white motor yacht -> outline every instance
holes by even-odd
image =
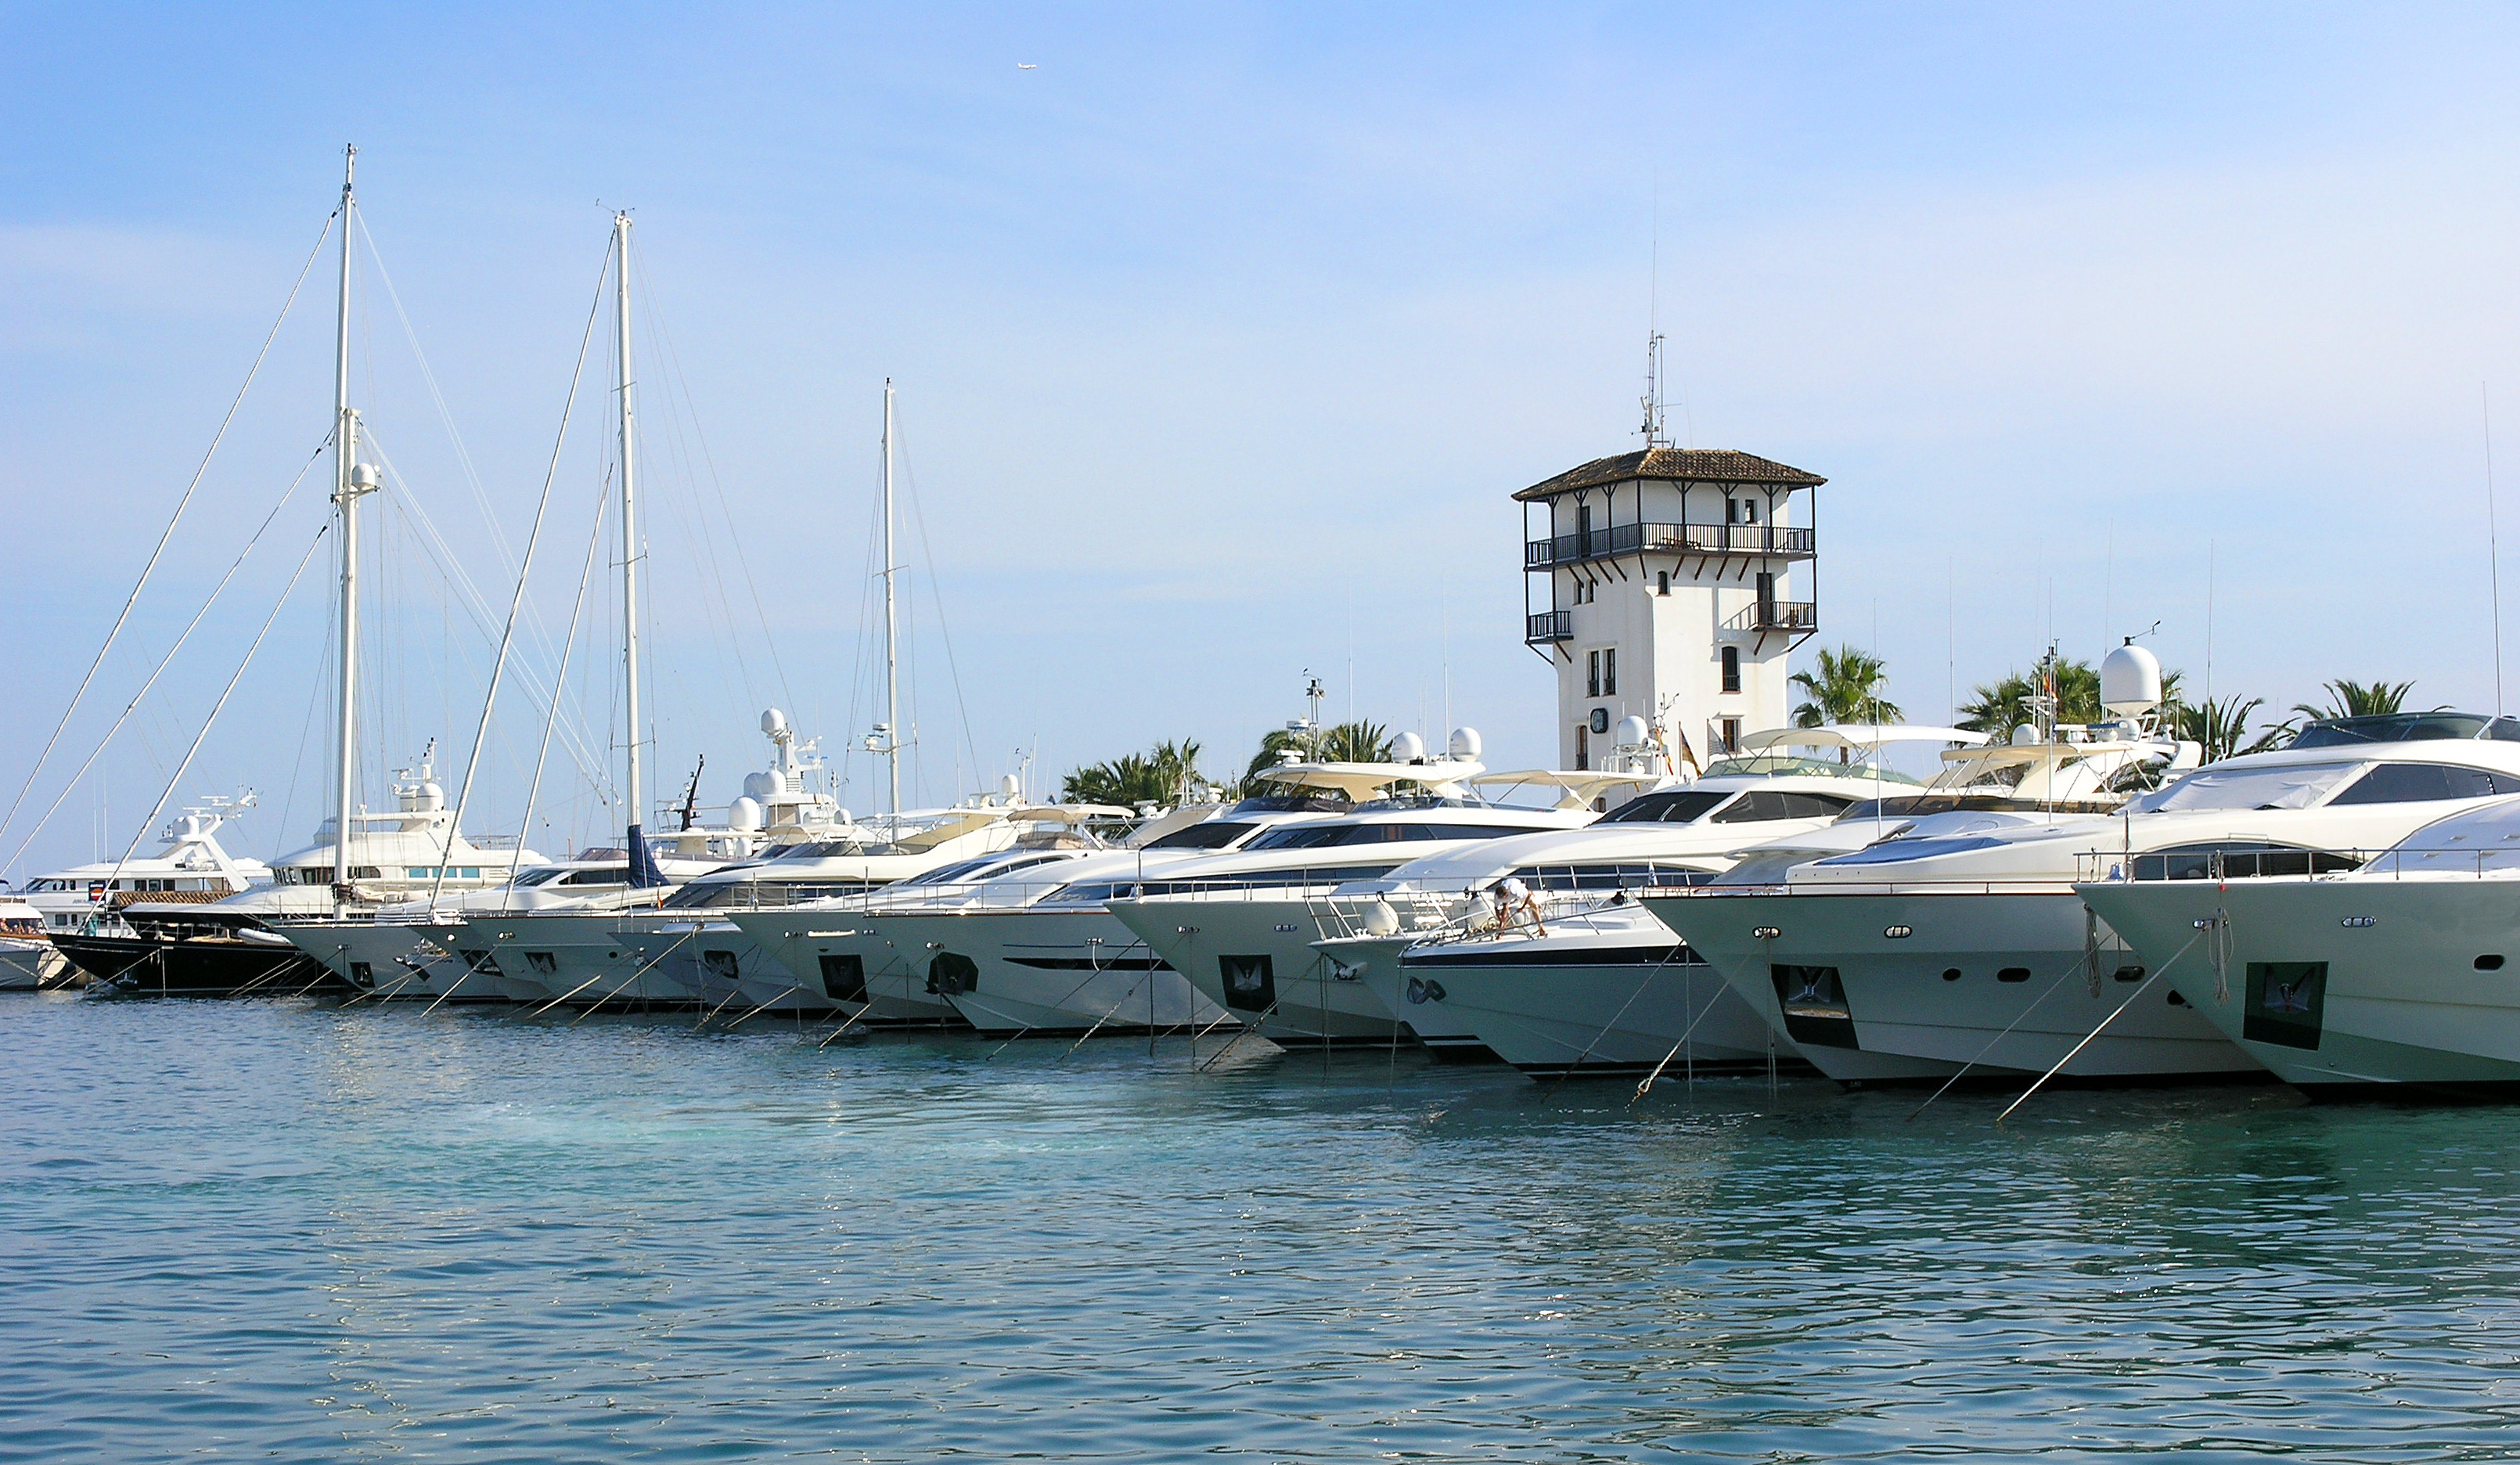
[[[2465,799],[2520,791],[2520,722],[2441,713],[2433,716],[2312,723],[2283,750],[2226,760],[2126,803],[2114,816],[1979,812],[1925,817],[1862,849],[1795,865],[1771,886],[1676,892],[1647,899],[1649,906],[1834,1079],[1922,1081],[1967,1072],[2006,1077],[2060,1070],[2068,1078],[2102,1080],[2250,1074],[2260,1067],[2179,997],[2146,987],[2144,962],[2072,889],[2138,858],[2200,859],[2217,852],[2269,852],[2321,870],[2351,862],[2338,852],[2387,846]],[[2135,749],[2138,742],[2038,744],[2048,751]]]
[[[27,881],[20,894],[40,915],[46,932],[75,932],[101,919],[111,925],[112,910],[138,900],[159,903],[221,901],[271,882],[273,873],[264,862],[225,851],[217,832],[257,801],[249,791],[234,799],[211,797],[184,810],[163,828],[161,847],[152,855],[121,862],[100,862],[50,872]]]
[[[888,945],[926,991],[949,1002],[963,1022],[991,1035],[1126,1034],[1217,1027],[1226,1011],[1193,988],[1110,914],[1108,901],[1180,868],[1254,846],[1290,826],[1333,821],[1353,809],[1355,792],[1375,792],[1411,776],[1390,766],[1295,763],[1269,770],[1263,777],[1285,791],[1247,798],[1190,825],[1155,830],[1132,846],[1042,869],[1021,869],[869,911],[875,935]]]
[[[1477,842],[1582,827],[1598,818],[1593,801],[1608,788],[1660,782],[1659,775],[1609,772],[1569,776],[1580,783],[1516,774],[1490,776],[1464,758],[1423,767],[1409,782],[1424,790],[1363,802],[1349,816],[1263,834],[1235,853],[1205,858],[1139,882],[1118,882],[1102,897],[1112,917],[1207,999],[1282,1044],[1387,1043],[1395,1039],[1397,1015],[1347,967],[1314,948],[1327,937],[1364,934],[1364,910],[1381,897],[1338,898],[1340,888],[1388,875],[1400,866]],[[1482,776],[1497,781],[1553,786],[1561,796],[1555,808],[1526,808],[1487,803],[1473,794]],[[1361,776],[1390,780],[1384,766],[1357,764]],[[1475,751],[1473,734],[1456,734],[1456,751]],[[1459,900],[1456,894],[1429,898],[1429,905]]]
[[[1027,870],[1047,879],[1049,866],[1090,857],[1091,850],[1015,848],[947,865],[872,892],[778,910],[731,912],[730,921],[779,961],[783,972],[745,971],[737,999],[757,1012],[785,1004],[806,1008],[819,997],[824,1010],[840,1012],[851,1022],[871,1026],[963,1025],[949,999],[937,993],[922,964],[914,964],[885,939],[874,915],[891,910],[968,899],[988,881]]]
[[[1918,781],[1880,764],[1880,748],[1905,742],[1982,744],[1985,735],[1938,727],[1779,729],[1746,735],[1740,756],[1716,762],[1691,785],[1642,794],[1584,829],[1490,841],[1405,865],[1381,880],[1342,888],[1333,906],[1348,909],[1369,895],[1393,908],[1387,919],[1368,905],[1363,923],[1392,927],[1394,935],[1330,937],[1320,948],[1358,976],[1438,1057],[1499,1057],[1532,1075],[1642,1072],[1668,1060],[1685,1070],[1766,1064],[1776,1043],[1767,1022],[1634,897],[1642,890],[1703,884],[1729,870],[1744,848],[1815,834],[1855,808],[1876,809],[1893,795],[1921,793]],[[1542,908],[1537,923],[1519,911],[1498,921],[1486,894],[1508,876],[1519,879]]]
[[[2520,1083],[2520,1000],[2509,976],[2520,969],[2520,798],[2464,804],[2354,869],[2322,871],[2298,848],[2138,855],[2107,879],[2077,887],[2089,907],[2140,953],[2148,968],[2218,1032],[2282,1080],[2317,1095],[2367,1095],[2408,1088],[2507,1091]]]

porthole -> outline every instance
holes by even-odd
[[[2473,964],[2478,971],[2496,971],[2501,969],[2504,963],[2504,957],[2500,954],[2490,954],[2478,955]]]
[[[2006,967],[1999,970],[1997,977],[2000,982],[2008,983],[2024,983],[2029,980],[2030,970],[2025,967]]]
[[[1945,982],[1956,982],[1959,980],[1962,974],[1959,968],[1955,967],[1945,969],[1940,975]]]

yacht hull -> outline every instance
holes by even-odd
[[[1640,1075],[1657,1070],[1732,1072],[1765,1068],[1778,1056],[1802,1068],[1796,1049],[1777,1039],[1765,1019],[1699,956],[1650,914],[1630,908],[1615,911],[1572,913],[1551,919],[1547,938],[1523,929],[1418,947],[1401,962],[1402,999],[1440,1007],[1507,1062],[1533,1076]]]
[[[1403,954],[1419,940],[1414,934],[1388,937],[1346,937],[1316,943],[1318,949],[1342,965],[1356,971],[1360,980],[1387,1009],[1398,1014],[1409,1032],[1438,1062],[1494,1063],[1500,1056],[1424,983],[1410,984],[1402,970]]]
[[[460,923],[450,945],[480,980],[515,1000],[587,1008],[642,1009],[691,1007],[698,999],[658,969],[642,943],[652,930],[666,919],[651,910],[636,912],[505,913],[468,918]]]
[[[2399,879],[2179,881],[2082,886],[2083,897],[2149,959],[2169,962],[2162,978],[2225,1036],[2285,1082],[2318,1095],[2369,1095],[2405,1088],[2482,1089],[2520,1094],[2520,999],[2508,978],[2520,958],[2520,883],[2510,876],[2411,876]],[[2219,981],[2215,946],[2218,919],[2227,921]]]
[[[921,965],[965,1021],[985,1036],[1123,1035],[1211,1028],[1224,1022],[1227,1011],[1194,989],[1124,926],[1102,909],[964,910],[885,912],[880,921],[886,937],[914,967]]]
[[[54,938],[65,958],[89,975],[91,993],[131,997],[206,997],[341,995],[347,988],[330,971],[289,944],[230,939],[160,940],[142,936],[73,935]]]
[[[819,988],[834,1008],[863,1026],[965,1026],[949,1000],[929,990],[924,972],[915,970],[883,935],[879,921],[864,910],[790,910],[740,913],[732,918],[786,969],[782,984]],[[747,992],[770,987],[772,977],[747,977]]]
[[[1363,902],[1351,900],[1334,924],[1316,919],[1312,901],[1245,897],[1226,892],[1214,898],[1191,895],[1113,902],[1112,915],[1186,977],[1209,1002],[1238,1017],[1282,1046],[1384,1045],[1403,1033],[1399,1020],[1358,977],[1358,971],[1314,947],[1313,943],[1361,932]]]
[[[1648,898],[1647,908],[1715,966],[1732,988],[1828,1077],[1854,1083],[1938,1080],[1958,1075],[2009,1080],[2059,1070],[2069,1081],[2113,1082],[2212,1077],[2259,1072],[2261,1068],[2192,1008],[2141,981],[2140,961],[2067,890],[2057,892],[1722,894]]]
[[[445,924],[336,922],[306,922],[282,925],[276,929],[302,952],[326,966],[366,1000],[466,1003],[491,1003],[512,1000],[484,976],[468,973],[462,961],[437,940],[453,940],[454,927]]]
[[[0,940],[0,991],[31,991],[62,984],[74,969],[49,940]]]

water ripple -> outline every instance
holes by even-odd
[[[2512,1111],[2313,1108],[2272,1088],[2046,1095],[1999,1131],[2000,1097],[1852,1096],[1819,1084],[1703,1083],[1630,1107],[1620,1087],[1536,1086],[1507,1072],[1428,1067],[1410,1056],[1250,1053],[1197,1074],[1179,1043],[1013,1044],[884,1036],[817,1048],[788,1029],[701,1037],[678,1020],[522,1021],[497,1014],[338,1010],[284,1002],[104,1004],[42,997],[0,1001],[14,1076],[12,1122],[0,1143],[1,1458],[169,1460],[214,1452],[323,1460],[920,1458],[1598,1461],[2092,1457],[2179,1449],[2208,1460],[2298,1453],[2371,1462],[2492,1457],[2520,1415],[2520,1212]]]

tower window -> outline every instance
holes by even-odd
[[[1616,657],[1615,647],[1601,650],[1601,672],[1599,696],[1613,696],[1617,693]]]
[[[1736,717],[1727,717],[1720,720],[1720,727],[1724,751],[1730,753],[1738,751],[1741,729],[1741,720]]]
[[[1727,645],[1721,648],[1721,690],[1726,693],[1738,693],[1741,689],[1740,662],[1738,646]]]
[[[1670,571],[1657,571],[1657,594],[1667,598],[1670,594]]]
[[[1730,498],[1726,499],[1726,521],[1728,525],[1740,522],[1741,501]]]
[[[1576,726],[1575,736],[1574,768],[1578,771],[1589,770],[1589,729],[1587,725],[1579,722]]]
[[[1587,652],[1587,697],[1598,697],[1602,695],[1601,679],[1601,653],[1598,649]]]
[[[1755,525],[1759,520],[1759,507],[1756,500],[1746,499],[1741,501],[1743,512],[1743,522]]]

